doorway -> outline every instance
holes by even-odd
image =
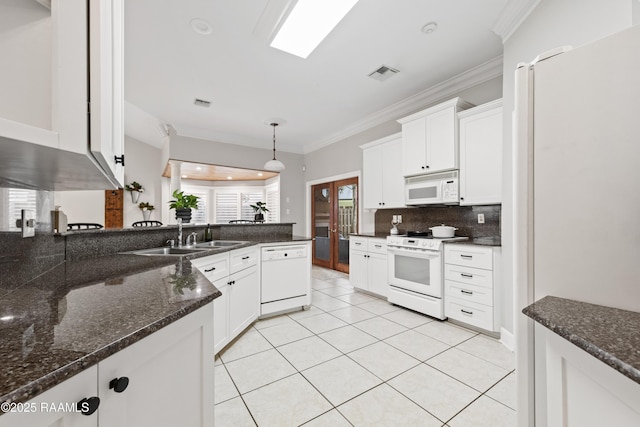
[[[349,178],[315,185],[311,189],[312,235],[314,239],[313,250],[313,264],[347,273],[349,272],[349,235],[358,231],[358,177]]]

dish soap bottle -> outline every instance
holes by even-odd
[[[204,234],[204,241],[209,242],[207,241],[212,241],[212,233],[211,229],[209,225],[208,224]]]

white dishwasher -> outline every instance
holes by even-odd
[[[310,243],[278,246],[266,246],[262,248],[261,267],[261,315],[265,315],[307,306],[311,304],[311,268]]]

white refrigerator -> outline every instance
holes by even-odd
[[[529,64],[521,64],[516,71],[516,102],[514,136],[514,284],[519,425],[546,426],[543,390],[545,378],[539,363],[544,351],[536,341],[534,323],[521,313],[522,308],[548,295],[640,312],[640,26],[632,28],[576,49],[560,48],[541,55]]]

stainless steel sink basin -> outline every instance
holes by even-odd
[[[219,248],[237,246],[242,244],[246,242],[242,241],[237,241],[217,240],[213,240],[213,241],[197,243],[195,246],[198,248]]]
[[[139,255],[158,256],[171,256],[169,255],[178,256],[187,255],[201,252],[206,249],[190,248],[184,248],[158,247],[160,248],[155,248],[132,251],[131,253]]]

